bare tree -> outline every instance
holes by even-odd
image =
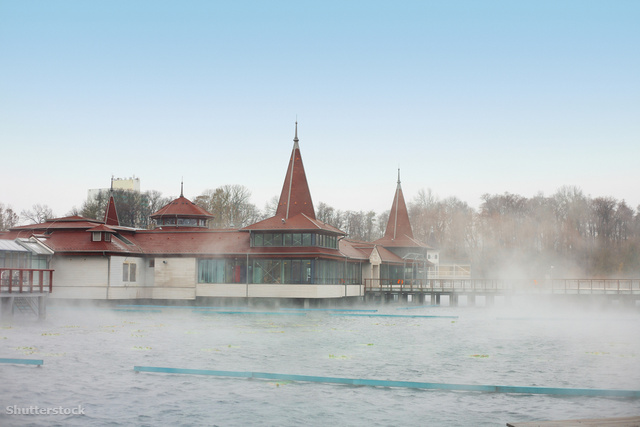
[[[270,200],[265,203],[265,206],[263,211],[262,218],[269,218],[275,216],[277,209],[279,201],[279,200],[278,196],[273,196]]]
[[[33,224],[39,224],[44,222],[48,219],[54,218],[55,216],[51,208],[46,205],[34,204],[31,210],[23,210],[20,215],[23,221],[28,221]]]
[[[10,229],[18,224],[19,218],[17,214],[13,210],[10,206],[6,206],[2,203],[0,203],[0,231]]]
[[[120,189],[116,189],[112,192],[108,190],[99,192],[95,197],[86,199],[80,211],[80,215],[87,218],[102,220],[104,219],[105,213],[111,194],[113,195],[120,225],[125,226],[144,229],[149,228],[150,215],[171,201],[169,198],[163,198],[160,192],[156,191],[149,191],[142,193],[129,190]]]
[[[212,190],[213,189],[206,190],[199,196],[195,198],[195,203],[215,216],[212,222],[212,228],[240,228],[253,223],[260,219],[261,215],[259,211],[250,201],[251,193],[247,188],[241,185],[225,185]]]

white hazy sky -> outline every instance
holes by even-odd
[[[298,117],[300,145],[314,203],[324,202],[341,210],[389,210],[399,166],[406,200],[411,201],[420,189],[430,189],[441,198],[455,196],[477,208],[482,194],[511,192],[530,198],[540,191],[549,197],[562,185],[578,186],[589,196],[610,196],[636,207],[640,202],[640,1],[539,0],[531,1],[160,1],[16,1],[0,0],[0,202],[19,212],[37,203],[49,205],[58,217],[83,204],[89,188],[109,187],[110,177],[140,177],[142,190],[159,190],[166,196],[177,196],[184,176],[185,196],[193,198],[205,190],[227,184],[247,186],[257,207],[280,193]]]

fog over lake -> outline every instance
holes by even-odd
[[[637,415],[639,399],[429,390],[152,373],[135,373],[133,366],[146,366],[274,373],[421,382],[606,389],[640,389],[640,312],[635,308],[610,307],[602,311],[537,306],[516,301],[509,305],[500,302],[493,307],[419,307],[393,304],[353,307],[401,317],[349,316],[347,311],[234,308],[235,313],[215,313],[222,308],[182,307],[151,307],[135,311],[130,307],[50,304],[46,321],[41,322],[18,316],[0,329],[0,358],[43,359],[43,367],[0,364],[0,424],[5,425],[245,425],[350,425],[373,426],[404,425],[457,425],[494,426],[516,421],[610,417]],[[84,407],[84,415],[10,415],[6,410],[12,407]]]

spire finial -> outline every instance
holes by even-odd
[[[398,166],[398,180],[397,182],[399,186],[401,182],[400,177],[400,169]]]
[[[181,190],[180,197],[184,197],[183,194],[183,189],[184,181],[182,176],[181,183]]]
[[[297,129],[298,121],[297,123],[297,118],[296,116],[295,129],[295,134],[294,139],[293,141],[297,144],[299,140],[298,137],[297,133]]]

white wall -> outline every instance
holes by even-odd
[[[155,259],[154,278],[154,284],[156,288],[173,287],[171,288],[192,287],[195,289],[197,281],[197,262],[195,258],[163,258],[159,257]]]
[[[53,291],[51,295],[52,298],[105,299],[108,285],[108,259],[102,256],[84,257],[60,257],[54,256],[51,263],[51,268],[55,270],[53,274]]]

